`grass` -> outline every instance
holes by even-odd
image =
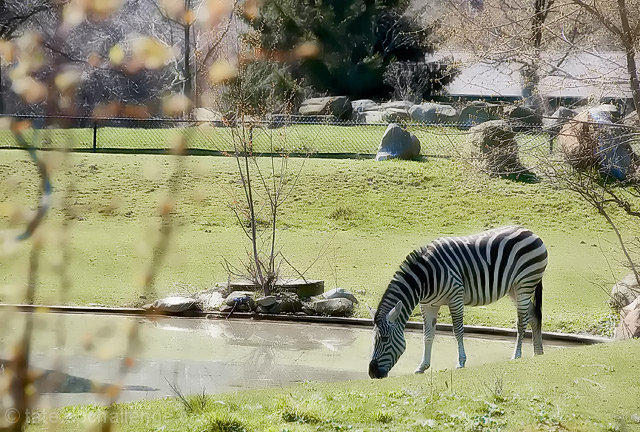
[[[464,234],[506,224],[524,224],[543,237],[550,251],[550,263],[545,279],[544,330],[603,333],[611,332],[614,319],[605,303],[611,284],[625,273],[621,257],[608,226],[595,212],[570,193],[556,190],[549,183],[524,184],[474,175],[466,167],[450,160],[432,159],[426,162],[397,162],[377,163],[371,160],[290,159],[290,171],[295,172],[304,163],[301,180],[282,210],[279,236],[282,252],[299,269],[308,269],[307,277],[325,279],[327,290],[337,286],[350,289],[362,300],[355,314],[368,317],[365,304],[375,306],[398,265],[410,250],[439,236]],[[40,237],[45,244],[36,301],[45,303],[133,305],[151,300],[139,298],[142,275],[151,258],[151,247],[159,229],[158,204],[167,193],[167,183],[175,161],[169,156],[143,155],[71,154],[66,162],[58,152],[44,152],[52,171],[56,198]],[[228,205],[240,192],[234,159],[222,157],[187,157],[177,204],[177,222],[166,259],[156,281],[158,295],[207,289],[228,277],[222,267],[223,257],[238,262],[248,245]],[[36,205],[38,181],[35,169],[23,151],[0,151],[0,230],[23,229],[19,213]],[[0,256],[0,300],[6,302],[21,301],[25,286],[30,242],[24,243],[11,253]],[[515,311],[507,299],[485,308],[467,308],[466,323],[513,327]],[[73,282],[66,298],[60,299],[60,245],[63,223],[68,223],[70,258],[66,266]],[[62,200],[67,189],[70,215],[64,212]],[[445,307],[441,321],[450,321]],[[292,269],[282,268],[287,275],[296,275]],[[269,159],[259,161],[265,169]]]
[[[110,415],[121,431],[165,430],[170,431],[329,431],[357,430],[368,431],[568,431],[575,432],[640,431],[640,387],[637,382],[640,344],[636,341],[553,351],[538,357],[479,367],[414,376],[344,383],[308,383],[292,387],[206,396],[207,400],[200,410],[188,410],[177,398],[116,405]],[[39,418],[52,418],[59,430],[77,430],[78,425],[89,424],[107,414],[106,409],[95,406],[73,406],[50,412]],[[45,424],[35,422],[26,430],[42,430]]]

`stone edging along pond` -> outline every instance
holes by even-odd
[[[121,315],[138,316],[158,316],[188,318],[228,319],[230,314],[218,312],[190,312],[187,316],[183,313],[153,312],[142,308],[109,307],[49,305],[8,304],[0,304],[0,310],[43,313],[63,313]],[[372,327],[372,319],[300,315],[290,314],[274,315],[243,312],[234,312],[231,317],[235,319],[250,319],[265,321],[308,323],[341,325],[348,326]],[[572,334],[552,332],[542,332],[543,340],[558,341],[586,345],[610,342],[612,339],[597,336]],[[516,337],[516,329],[481,326],[473,326],[465,325],[465,333],[478,335],[504,337]],[[407,330],[422,330],[422,321],[408,321]],[[439,323],[435,326],[438,331],[452,331],[451,324]],[[526,337],[531,337],[530,331],[526,332]]]

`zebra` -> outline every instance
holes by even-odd
[[[547,263],[547,250],[540,237],[525,228],[518,226],[497,228],[470,236],[440,238],[423,247],[416,249],[408,255],[390,282],[376,310],[370,309],[374,322],[374,346],[369,368],[370,378],[385,378],[406,348],[404,329],[410,315],[419,302],[423,323],[424,350],[422,360],[414,373],[422,373],[430,367],[432,346],[439,307],[445,305],[449,307],[453,324],[453,330],[458,346],[458,369],[465,366],[466,356],[463,344],[463,314],[465,305],[472,306],[489,304],[509,294],[516,303],[517,313],[517,336],[513,359],[521,357],[521,346],[527,323],[531,324],[535,355],[543,354],[541,327],[542,321],[542,279]]]

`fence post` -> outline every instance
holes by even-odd
[[[94,153],[97,152],[97,123],[95,120],[93,123],[93,151]]]

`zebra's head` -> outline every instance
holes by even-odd
[[[386,314],[377,314],[372,308],[370,311],[374,319],[374,333],[373,352],[371,361],[369,365],[369,376],[372,378],[382,378],[386,377],[391,369],[405,350],[406,346],[404,331],[404,326],[397,322],[403,306],[399,301],[396,306]]]

